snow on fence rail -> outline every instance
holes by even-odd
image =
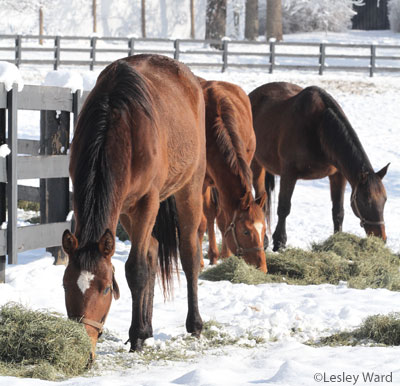
[[[266,42],[198,40],[182,39],[151,39],[120,37],[54,36],[24,35],[0,35],[0,59],[11,62],[18,66],[25,65],[43,65],[52,66],[55,70],[62,66],[83,66],[92,70],[106,65],[118,58],[139,53],[157,53],[166,55],[182,61],[191,67],[220,67],[223,72],[229,67],[256,68],[265,69],[271,73],[278,69],[295,70],[315,70],[321,75],[327,71],[341,70],[348,71],[365,71],[372,77],[374,73],[391,72],[400,72],[400,45],[322,43],[304,42]]]
[[[67,88],[44,86],[31,86],[27,85],[19,93],[16,84],[10,91],[6,91],[4,84],[0,84],[0,145],[6,142],[11,151],[7,158],[0,157],[0,225],[4,223],[7,215],[7,229],[0,228],[0,282],[5,282],[6,253],[8,257],[8,263],[17,264],[17,253],[32,249],[47,247],[58,263],[65,258],[60,247],[62,231],[72,226],[66,219],[70,208],[69,177],[68,171],[69,159],[67,152],[69,147],[70,131],[70,116],[72,112],[75,121],[87,93],[80,94],[80,91],[73,93]],[[33,110],[40,111],[40,141],[35,141],[18,139],[17,133],[18,123],[17,119],[19,110]],[[21,227],[17,227],[17,207],[18,199],[33,201],[40,201],[41,224],[37,225]],[[41,178],[40,191],[34,188],[18,186],[18,180],[28,179]]]

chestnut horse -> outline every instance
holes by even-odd
[[[257,141],[255,156],[252,166],[256,194],[261,194],[270,188],[264,184],[270,174],[281,176],[278,206],[278,224],[273,235],[274,251],[285,246],[287,240],[286,231],[286,218],[290,212],[292,195],[297,179],[317,179],[329,176],[334,232],[342,231],[344,213],[343,204],[346,181],[352,186],[351,205],[354,213],[359,219],[367,234],[372,234],[386,240],[383,212],[386,199],[386,193],[382,181],[389,165],[375,173],[356,133],[341,108],[331,95],[319,87],[313,86],[304,89],[294,84],[278,82],[260,86],[249,94],[252,106],[253,123]]]
[[[111,259],[114,252],[116,227],[119,217],[132,242],[131,251],[125,265],[126,278],[132,295],[132,319],[129,331],[130,351],[141,349],[145,339],[152,336],[152,317],[155,277],[159,265],[165,294],[171,290],[173,268],[176,264],[178,240],[180,260],[187,279],[188,311],[186,322],[187,331],[198,337],[203,327],[198,307],[197,285],[201,251],[198,234],[202,213],[202,188],[206,169],[204,100],[199,81],[186,66],[169,58],[157,55],[138,55],[115,61],[102,71],[80,114],[71,148],[70,173],[74,188],[74,212],[76,219],[76,234],[64,231],[63,246],[70,259],[63,278],[67,315],[84,323],[93,345],[93,356],[98,337],[102,330],[113,296],[118,297]]]
[[[214,219],[216,215],[227,247],[221,253],[222,257],[228,257],[231,251],[238,256],[242,256],[246,262],[253,265],[266,273],[266,261],[263,243],[265,232],[265,220],[262,208],[264,202],[256,202],[252,193],[252,176],[250,165],[255,149],[255,137],[252,125],[251,107],[248,96],[239,86],[227,82],[215,81],[206,81],[201,79],[206,108],[206,119],[207,169],[203,192],[205,203],[204,208],[207,221],[209,240],[209,252],[210,264],[215,263],[218,257],[218,249],[216,243],[214,231]],[[211,187],[215,187],[219,195],[214,194],[214,203],[208,199],[212,192]],[[217,195],[221,210],[220,216],[216,211],[214,206]],[[203,217],[203,225],[199,232],[201,240],[205,229]]]

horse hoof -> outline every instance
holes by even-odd
[[[131,347],[129,351],[130,352],[135,352],[142,351],[145,339],[142,339],[138,338],[135,342],[131,343]]]

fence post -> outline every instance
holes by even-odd
[[[6,183],[0,183],[0,227],[6,220]],[[0,146],[6,143],[6,109],[0,109]],[[5,283],[6,255],[0,255],[0,283]]]
[[[41,111],[40,138],[40,155],[57,155],[66,154],[69,146],[69,137],[70,113],[65,111],[58,112],[54,111]],[[40,211],[41,223],[46,223],[61,222],[65,221],[69,211],[69,178],[53,178],[51,179],[40,179]],[[67,264],[67,256],[64,252],[61,247],[53,247],[45,249],[54,256],[55,260],[54,264]]]
[[[134,38],[130,38],[128,42],[129,51],[129,55],[127,56],[131,56],[134,55]]]
[[[228,45],[229,41],[227,40],[223,40],[223,54],[222,58],[223,62],[222,71],[223,73],[228,67]]]
[[[179,39],[176,39],[174,42],[174,49],[175,47],[174,58],[175,60],[179,60],[180,52],[180,43]]]
[[[270,41],[270,66],[269,73],[271,73],[272,75],[275,65],[275,41]]]
[[[91,48],[90,57],[92,60],[90,64],[90,70],[93,70],[94,68],[95,63],[96,59],[96,53],[97,37],[92,37],[91,40]]]
[[[58,70],[58,69],[60,62],[60,36],[56,36],[54,43],[55,45],[54,60],[55,58],[54,65],[54,70]]]
[[[320,47],[319,66],[319,75],[323,75],[323,74],[325,67],[325,43],[321,43],[320,46]]]
[[[8,124],[8,146],[11,152],[7,157],[7,197],[8,213],[7,236],[7,242],[8,264],[17,264],[17,198],[18,200],[17,189],[18,184],[17,177],[17,159],[18,155],[17,140],[17,95],[18,87],[15,83],[12,89],[7,94]]]
[[[370,48],[371,52],[370,65],[370,77],[374,77],[373,76],[376,66],[376,47],[373,43]]]
[[[19,35],[16,37],[15,44],[15,65],[19,68],[21,60],[21,46],[22,42],[21,35]]]

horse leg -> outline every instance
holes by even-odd
[[[294,189],[296,183],[296,179],[293,175],[287,174],[282,174],[280,181],[280,189],[278,199],[278,223],[276,227],[275,231],[272,237],[274,246],[273,247],[273,251],[277,251],[282,248],[286,246],[287,239],[286,228],[286,219],[290,212],[291,206],[291,200]]]
[[[158,243],[152,235],[152,233],[159,206],[159,202],[158,193],[154,192],[147,195],[138,202],[132,209],[128,215],[120,216],[124,227],[130,230],[129,235],[132,245],[128,260],[125,265],[125,273],[132,297],[132,319],[129,331],[129,338],[131,345],[130,351],[135,351],[141,349],[145,340],[153,335],[152,326],[152,313],[154,290],[155,278],[157,266],[158,250]]]
[[[227,228],[228,220],[222,210],[221,210],[219,214],[217,216],[217,224],[219,229],[220,229],[222,236],[222,241],[221,252],[220,254],[221,258],[227,258],[232,255],[232,253],[227,245],[226,240],[224,235]]]
[[[201,219],[202,211],[202,204],[201,189],[196,189],[196,185],[189,184],[175,194],[176,206],[178,213],[180,235],[179,233],[179,250],[182,267],[185,273],[187,283],[188,305],[188,312],[186,322],[186,328],[188,332],[195,336],[199,336],[203,325],[198,306],[198,276],[200,264],[201,249],[197,233]]]
[[[208,253],[208,257],[211,265],[213,265],[217,262],[219,254],[216,239],[214,226],[215,220],[217,213],[217,208],[211,197],[212,187],[209,185],[203,193],[203,210],[206,220],[208,236],[209,244]]]
[[[329,177],[330,183],[330,188],[332,204],[332,215],[334,227],[334,233],[342,231],[342,227],[344,216],[344,207],[343,207],[345,187],[347,182],[344,176],[339,172],[337,172]]]
[[[205,232],[206,232],[207,226],[207,220],[205,215],[203,213],[198,231],[198,236],[201,249],[202,249],[202,244]],[[204,264],[203,253],[201,253],[200,260],[200,266],[202,270],[204,268]]]

